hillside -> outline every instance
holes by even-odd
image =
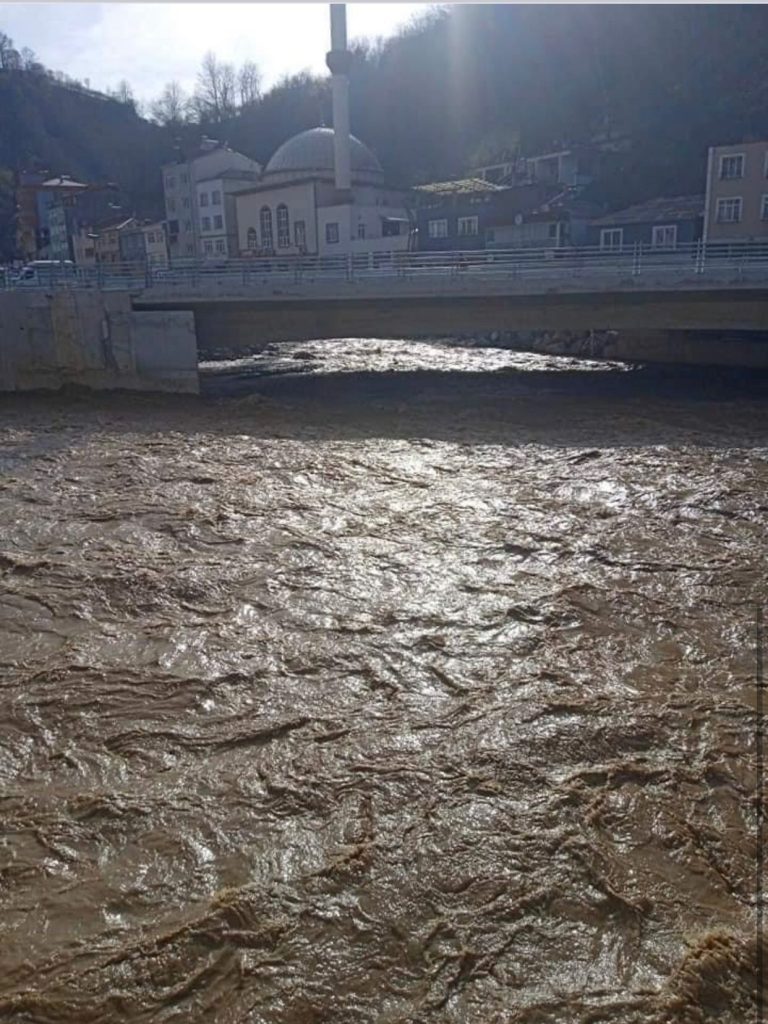
[[[352,77],[351,103],[353,131],[377,151],[391,177],[405,184],[462,175],[481,153],[493,160],[494,139],[517,138],[526,154],[588,140],[608,130],[630,137],[630,150],[613,158],[598,185],[599,198],[614,208],[658,195],[702,191],[708,145],[768,135],[768,10],[765,6],[477,5],[432,9],[422,19],[381,44],[358,46]],[[215,129],[233,144],[263,161],[286,136],[331,118],[328,82],[304,74],[280,85],[243,113]]]
[[[80,180],[115,182],[131,211],[146,216],[161,216],[163,207],[159,164],[172,156],[172,141],[167,133],[139,117],[125,104],[62,85],[44,76],[22,71],[0,71],[0,260],[10,258],[13,234],[12,209],[7,199],[13,171],[25,169],[48,169],[53,174],[67,173]]]

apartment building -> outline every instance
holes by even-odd
[[[226,258],[239,255],[236,195],[238,191],[254,187],[259,181],[259,174],[253,171],[237,170],[224,170],[213,176],[199,181],[197,185],[197,204],[202,258]]]
[[[709,149],[705,208],[704,239],[708,242],[726,242],[763,240],[768,242],[768,141],[715,146]]]
[[[202,255],[200,211],[198,204],[198,183],[229,171],[238,171],[258,175],[262,169],[258,163],[220,143],[215,140],[204,138],[196,152],[162,167],[166,215],[168,245],[171,261],[197,258]]]
[[[165,226],[163,222],[142,221],[134,223],[120,232],[119,239],[119,245],[121,262],[128,263],[145,263],[151,267],[160,269],[168,267],[168,260],[165,231]]]

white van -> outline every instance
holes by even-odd
[[[29,263],[19,273],[14,284],[18,286],[47,286],[59,283],[74,282],[77,278],[77,269],[75,264],[69,260],[62,261],[48,260],[37,260]]]

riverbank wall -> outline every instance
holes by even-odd
[[[497,331],[457,335],[455,342],[483,347],[487,346],[546,354],[601,360],[647,363],[719,366],[768,370],[768,333],[682,331],[626,330],[622,331],[549,332],[545,331]]]
[[[96,390],[113,389],[199,393],[194,313],[183,311],[133,311],[129,294],[76,289],[49,293],[32,289],[0,292],[0,391],[56,390],[68,386],[80,386]]]

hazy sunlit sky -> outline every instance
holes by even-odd
[[[0,28],[12,37],[17,47],[30,46],[45,65],[82,80],[89,79],[92,88],[114,87],[123,77],[131,83],[138,99],[153,99],[170,79],[175,79],[191,92],[202,56],[210,48],[221,58],[238,64],[252,58],[260,67],[267,87],[283,74],[308,69],[317,72],[325,71],[324,56],[329,47],[329,5],[320,3],[72,3],[60,2],[48,4],[0,3]],[[346,5],[349,38],[387,36],[430,5],[411,3],[354,3]]]

